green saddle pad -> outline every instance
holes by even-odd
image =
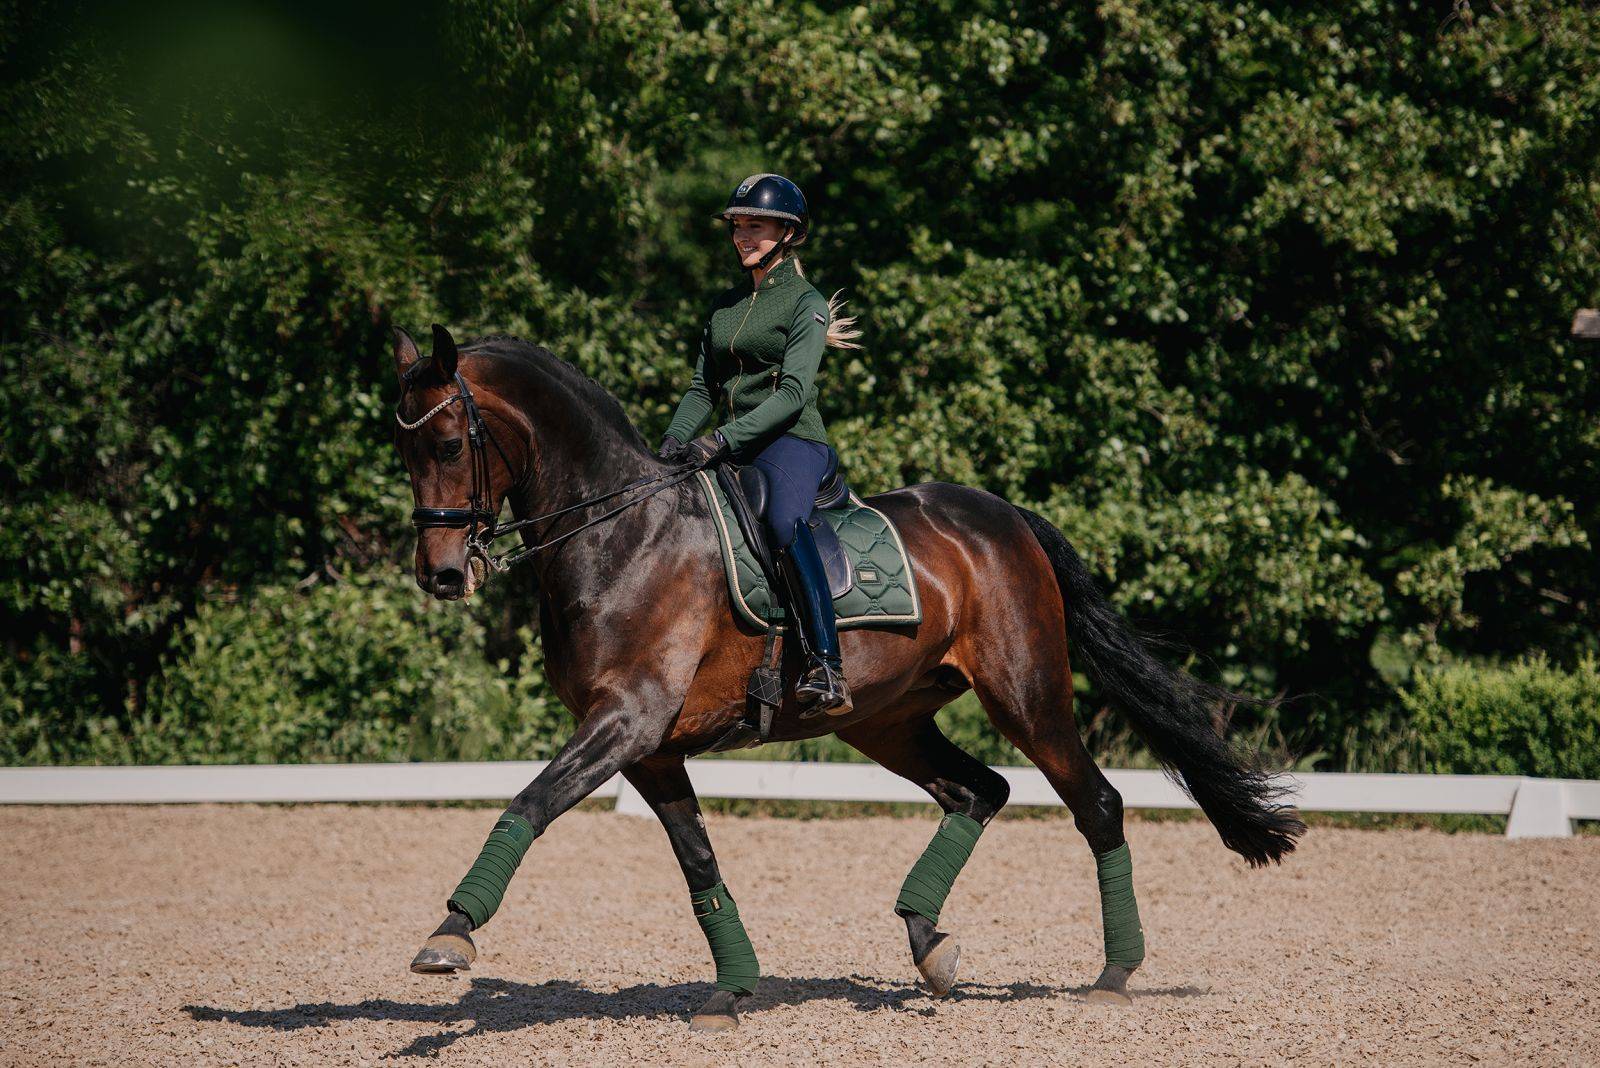
[[[921,611],[913,572],[899,532],[884,513],[863,503],[852,491],[843,507],[817,511],[835,530],[852,566],[852,587],[834,600],[837,628],[900,625],[921,622]],[[718,483],[703,469],[696,473],[714,515],[732,603],[738,616],[753,626],[764,628],[771,622],[782,622],[785,614],[767,586],[767,581]]]

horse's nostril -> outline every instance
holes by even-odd
[[[460,569],[448,568],[436,572],[433,578],[433,588],[436,593],[447,594],[456,594],[461,592],[464,587],[464,575]]]

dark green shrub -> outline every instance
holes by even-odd
[[[112,704],[101,690],[101,677],[93,658],[84,654],[75,654],[38,640],[25,656],[0,658],[0,765],[33,765],[89,762],[114,764],[130,762],[130,747],[117,719],[104,711]]]
[[[942,732],[957,746],[986,763],[993,765],[1027,765],[1029,760],[1007,740],[991,722],[974,692],[968,691],[939,712],[937,722]]]
[[[1600,778],[1600,661],[1584,657],[1571,672],[1555,668],[1541,656],[1504,666],[1453,665],[1421,674],[1400,695],[1416,729],[1427,772],[1514,774],[1572,778]]]
[[[282,585],[258,589],[244,602],[206,604],[183,630],[159,681],[152,689],[149,718],[134,727],[133,749],[142,762],[275,762],[536,759],[551,755],[567,733],[569,717],[545,689],[531,634],[520,674],[485,661],[480,626],[466,608],[423,599],[405,576],[394,573],[324,585],[305,593]]]

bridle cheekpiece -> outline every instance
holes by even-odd
[[[492,444],[509,471],[511,467],[503,451],[490,433],[470,388],[458,370],[453,376],[456,392],[434,406],[414,421],[409,422],[400,415],[400,409],[415,380],[431,362],[431,358],[417,360],[402,375],[404,386],[395,414],[397,423],[403,431],[416,431],[457,401],[463,405],[468,428],[469,460],[471,467],[471,491],[467,508],[415,507],[411,516],[416,529],[441,528],[467,529],[468,552],[493,563],[489,550],[497,529],[497,510],[492,507],[492,484],[488,446]]]

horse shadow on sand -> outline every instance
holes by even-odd
[[[454,1002],[410,1002],[374,998],[353,1004],[305,1003],[282,1009],[239,1010],[197,1005],[183,1007],[193,1020],[285,1031],[322,1027],[346,1021],[396,1021],[439,1025],[447,1029],[416,1039],[389,1057],[434,1057],[458,1041],[475,1035],[503,1033],[571,1020],[684,1019],[713,992],[711,983],[640,984],[615,991],[595,992],[566,979],[529,984],[479,976]],[[937,1005],[974,1001],[1009,1002],[1087,993],[1089,986],[1063,987],[1022,982],[1003,985],[962,983],[942,1002],[934,1002],[923,989],[912,983],[888,982],[855,975],[838,979],[763,977],[757,993],[741,1004],[741,1018],[777,1006],[836,1000],[862,1013],[884,1009],[933,1016]],[[1141,991],[1144,995],[1190,997],[1210,992],[1193,986]],[[464,1031],[454,1025],[471,1023]]]

